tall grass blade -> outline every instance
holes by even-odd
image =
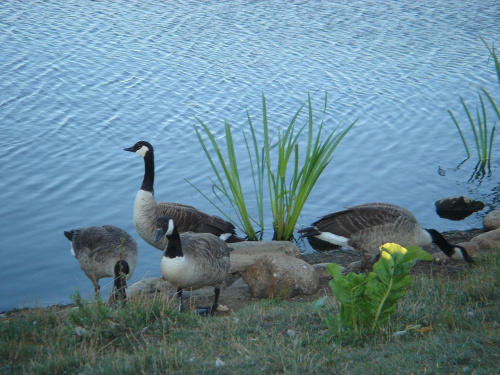
[[[332,153],[350,129],[354,126],[354,122],[338,133],[339,124],[332,133],[322,140],[323,134],[324,115],[327,107],[327,95],[326,91],[323,117],[318,131],[314,135],[314,120],[311,96],[296,112],[286,128],[277,130],[275,142],[270,141],[266,99],[262,94],[263,145],[259,147],[256,131],[248,111],[249,136],[243,131],[246,153],[248,157],[258,214],[257,220],[250,216],[245,199],[235,150],[236,148],[229,123],[225,122],[225,133],[227,157],[225,158],[215,138],[206,125],[201,120],[197,119],[208,140],[206,141],[197,127],[196,132],[199,141],[215,174],[215,181],[211,180],[213,184],[213,193],[222,204],[222,197],[228,200],[238,219],[237,227],[245,232],[249,239],[261,239],[264,231],[264,187],[266,179],[273,222],[273,240],[291,240],[301,211],[311,191],[319,177],[331,160]],[[299,128],[297,122],[306,103],[308,107],[308,115],[306,123]],[[305,132],[307,132],[305,155],[301,153],[301,145]],[[215,201],[202,194],[205,198],[215,205]],[[261,228],[257,232],[254,228],[254,224]],[[223,211],[220,205],[216,205],[219,212]],[[209,146],[213,151],[215,156],[210,153]],[[225,218],[229,218],[228,214],[224,213]]]
[[[478,157],[483,173],[486,162],[490,162],[492,155],[492,149],[496,127],[496,122],[489,133],[486,105],[480,92],[479,94],[480,107],[476,107],[476,119],[475,121],[464,99],[460,95],[460,100],[465,113],[470,124],[476,147]],[[500,86],[500,62],[493,45],[491,48],[485,40],[481,38],[488,50],[494,61],[497,79]],[[452,112],[449,109],[448,111],[458,131],[467,153],[467,158],[471,157],[465,136],[460,126],[458,121]],[[484,87],[480,87],[480,91],[485,95],[492,107],[496,115],[498,120],[500,120],[500,111],[495,101],[488,91]]]

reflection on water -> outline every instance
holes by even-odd
[[[340,122],[349,123],[358,119],[357,125],[342,142],[308,202],[298,223],[308,225],[318,216],[366,201],[390,201],[412,210],[423,225],[443,230],[470,228],[480,225],[482,212],[457,223],[438,218],[432,204],[442,196],[467,195],[498,205],[498,184],[488,175],[471,180],[466,168],[451,172],[462,156],[462,145],[446,110],[460,111],[459,94],[469,101],[476,99],[475,83],[497,93],[495,77],[480,35],[498,42],[499,1],[450,1],[388,2],[381,1],[291,2],[196,2],[120,3],[68,1],[61,3],[5,1],[0,8],[1,78],[0,98],[2,221],[0,228],[0,311],[37,301],[43,304],[66,302],[77,287],[84,296],[92,293],[92,287],[72,256],[62,231],[84,226],[112,224],[130,232],[140,245],[139,261],[132,282],[159,274],[159,253],[139,239],[132,226],[132,203],[142,180],[143,164],[121,150],[139,139],[151,141],[157,152],[156,196],[158,200],[183,202],[214,214],[214,209],[184,179],[210,192],[207,163],[195,136],[196,115],[221,137],[226,118],[234,128],[235,141],[246,155],[240,129],[247,127],[246,109],[257,124],[261,117],[261,96],[265,92],[272,133],[289,121],[311,91],[315,110],[322,109],[322,91],[328,89],[330,106],[324,122],[330,131]],[[251,178],[242,170],[243,179],[252,187]],[[496,160],[490,168],[495,176]]]

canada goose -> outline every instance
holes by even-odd
[[[91,281],[94,287],[96,296],[100,295],[100,287],[98,283],[101,278],[110,277],[114,277],[114,286],[111,300],[118,299],[126,300],[126,279],[131,277],[136,267],[138,252],[136,241],[125,231],[117,227],[109,225],[105,225],[69,230],[71,231],[64,231],[64,235],[72,243],[71,252],[80,263],[81,268]]]
[[[177,228],[180,233],[191,231],[197,233],[211,233],[220,237],[227,242],[238,242],[244,240],[236,236],[235,229],[233,224],[217,216],[208,215],[191,206],[170,202],[157,202],[154,197],[154,179],[155,175],[154,152],[153,146],[149,143],[144,141],[138,141],[135,145],[124,150],[136,153],[144,158],[145,168],[144,179],[140,189],[135,198],[133,218],[134,226],[139,235],[147,242],[151,245],[162,251],[165,249],[167,240],[164,236],[158,243],[153,242],[153,238],[155,234],[157,219],[163,216],[169,216],[175,221]]]
[[[225,242],[216,236],[209,233],[196,233],[190,232],[179,234],[173,220],[166,216],[157,219],[157,226],[154,238],[155,243],[163,237],[168,237],[168,243],[161,261],[161,272],[164,279],[177,287],[177,294],[179,305],[179,311],[183,311],[182,290],[186,288],[196,289],[207,286],[214,287],[215,296],[213,306],[206,308],[198,308],[197,312],[213,314],[217,308],[220,289],[229,271],[230,265],[230,251]]]
[[[364,262],[378,254],[379,247],[386,243],[391,242],[397,243],[402,246],[425,246],[434,243],[450,258],[456,254],[460,255],[466,262],[473,263],[472,259],[463,247],[451,244],[437,231],[433,229],[423,229],[410,211],[396,205],[385,203],[369,203],[348,208],[348,209],[323,216],[310,227],[300,230],[301,237],[313,237],[335,245],[357,250],[362,252]]]

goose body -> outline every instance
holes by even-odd
[[[108,225],[75,229],[68,231],[64,231],[64,235],[72,243],[71,252],[79,262],[80,266],[83,271],[91,281],[94,287],[96,295],[100,294],[99,280],[106,277],[115,277],[114,290],[112,298],[126,299],[125,289],[126,285],[126,279],[131,277],[135,269],[137,262],[138,250],[136,241],[125,231],[117,227]]]
[[[388,242],[398,243],[402,246],[426,246],[434,243],[450,258],[457,255],[468,262],[474,262],[463,247],[451,244],[436,230],[422,228],[413,214],[409,211],[397,205],[386,203],[367,203],[323,216],[310,227],[300,230],[301,237],[313,237],[332,244],[360,251],[365,262],[379,253],[379,247]]]
[[[157,219],[164,216],[171,217],[176,224],[177,230],[181,233],[190,231],[197,233],[210,233],[223,239],[228,242],[235,242],[244,240],[236,236],[235,229],[233,224],[217,216],[207,214],[191,206],[172,202],[157,202],[154,196],[154,177],[155,173],[154,152],[152,145],[144,141],[139,141],[135,145],[124,150],[136,153],[144,158],[145,168],[144,179],[140,189],[137,194],[134,202],[133,217],[134,226],[139,235],[148,243],[158,249],[163,251],[166,247],[168,240],[164,237],[156,243],[153,240],[155,234]]]
[[[214,287],[215,297],[213,305],[207,310],[212,314],[217,308],[220,289],[230,269],[230,252],[225,242],[213,234],[187,232],[180,235],[171,217],[162,217],[157,220],[157,226],[154,240],[158,241],[163,237],[167,237],[168,243],[161,261],[161,271],[163,279],[177,287],[177,293],[179,301],[179,310],[183,311],[182,294],[182,289],[196,289],[209,286]]]

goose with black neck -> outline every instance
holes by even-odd
[[[197,233],[210,233],[218,237],[227,242],[237,242],[245,240],[235,235],[235,226],[231,223],[217,216],[205,213],[191,206],[172,202],[157,202],[154,196],[154,188],[155,168],[154,149],[152,145],[145,141],[138,141],[132,146],[123,150],[139,154],[144,160],[145,171],[142,185],[135,198],[133,212],[133,220],[134,226],[139,235],[148,243],[158,249],[163,251],[168,243],[165,237],[156,242],[153,241],[156,229],[156,223],[158,218],[165,216],[169,216],[175,221],[177,229],[181,233],[191,231]]]
[[[196,310],[198,314],[213,315],[217,309],[220,292],[220,288],[227,277],[230,267],[230,251],[227,245],[219,238],[209,233],[196,233],[190,232],[179,234],[174,220],[166,216],[158,219],[154,239],[155,243],[165,236],[169,240],[161,261],[161,269],[162,277],[177,288],[177,294],[180,312],[184,310],[182,295],[183,289],[197,289],[208,286],[214,287],[214,303],[209,307],[201,307]]]

